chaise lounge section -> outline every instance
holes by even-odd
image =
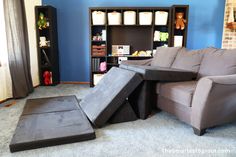
[[[160,109],[174,115],[179,119],[192,126],[196,135],[203,135],[208,128],[227,123],[232,122],[236,120],[236,50],[227,50],[212,48],[208,48],[200,50],[194,50],[190,51],[185,48],[176,47],[174,48],[157,48],[157,52],[153,59],[140,61],[128,61],[122,62],[122,66],[136,65],[149,66],[154,66],[177,69],[188,70],[197,73],[197,79],[192,81],[170,82],[160,82],[153,84],[155,85],[156,101],[156,106]]]

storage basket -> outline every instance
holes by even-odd
[[[174,47],[182,47],[183,45],[183,36],[174,36]]]
[[[167,25],[168,17],[168,12],[162,11],[156,11],[155,14],[155,25]]]
[[[121,25],[121,13],[117,12],[111,12],[109,13],[108,14],[108,24],[111,25]]]
[[[92,56],[101,56],[101,57],[106,55],[106,46],[102,46],[94,45],[92,47]]]
[[[97,85],[102,78],[103,78],[104,74],[95,74],[93,75],[94,85]]]
[[[105,25],[106,23],[106,21],[105,12],[99,11],[93,11],[92,14],[92,19],[93,25]]]
[[[142,25],[151,25],[152,23],[152,12],[140,12],[139,15],[139,24]]]
[[[125,11],[124,14],[124,25],[135,25],[136,23],[136,12],[134,11]]]

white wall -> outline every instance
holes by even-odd
[[[36,38],[36,34],[35,17],[35,11],[34,9],[36,5],[40,5],[42,4],[42,0],[23,0],[25,1],[26,15],[27,19],[28,33],[29,39],[30,51],[31,69],[32,79],[34,87],[35,86],[39,85],[39,78],[38,71],[39,73],[38,66],[37,47]]]

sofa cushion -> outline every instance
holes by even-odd
[[[190,51],[185,48],[182,48],[177,55],[171,67],[174,68],[178,69],[189,70],[194,72],[198,72],[200,67],[200,66],[203,56],[202,50],[194,50]]]
[[[236,74],[236,49],[229,50],[223,49],[209,48],[204,55],[202,62],[200,66],[198,77],[199,78],[206,76],[226,75]]]
[[[174,61],[174,60],[176,57],[179,50],[183,48],[180,47],[158,47],[156,51],[156,54],[155,54],[153,59],[151,63],[151,66],[156,66],[165,67],[169,67],[167,68],[171,67],[171,66]]]
[[[184,81],[186,82],[181,82],[163,83],[158,83],[156,89],[157,94],[158,94],[161,96],[171,100],[178,103],[186,106],[191,107],[192,100],[195,89],[196,89],[197,81]]]

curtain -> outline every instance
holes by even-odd
[[[4,17],[3,6],[3,0],[0,0],[0,45],[1,49],[0,54],[0,102],[7,99],[12,97],[12,84],[9,67],[8,57],[7,48],[7,44],[6,37]]]
[[[30,64],[30,59],[27,29],[26,18],[24,4],[24,0],[4,0],[4,11],[6,27],[7,44],[8,50],[8,55],[10,71],[12,82],[12,87],[13,97],[16,98],[21,98],[26,96],[33,91],[32,78],[31,79]]]

